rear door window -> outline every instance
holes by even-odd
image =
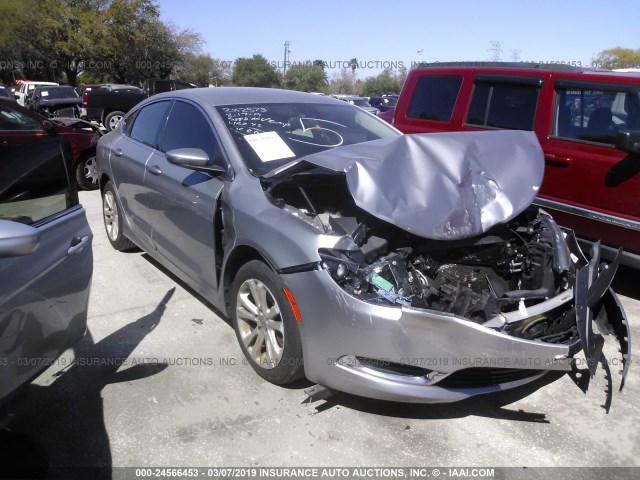
[[[640,100],[637,89],[626,87],[620,87],[600,85],[587,86],[583,85],[564,85],[560,82],[556,87],[556,97],[554,109],[554,119],[552,135],[559,138],[580,141],[609,144],[615,144],[615,138],[618,131],[623,130],[640,130]]]
[[[150,104],[144,107],[136,114],[129,132],[130,137],[140,142],[153,148],[158,148],[158,143],[167,118],[168,112],[171,102],[169,101],[163,101]]]
[[[504,129],[525,130],[533,130],[536,109],[543,80],[532,77],[526,77],[504,78],[479,75],[476,79],[466,122],[469,125]]]
[[[446,122],[450,121],[455,104],[462,82],[463,76],[424,76],[419,79],[417,83],[407,111],[407,117],[425,120],[429,120]]]

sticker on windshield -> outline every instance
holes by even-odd
[[[244,138],[256,153],[262,162],[266,162],[276,160],[295,157],[294,153],[279,135],[276,131],[271,131],[267,132],[245,135]]]
[[[42,90],[41,94],[44,98],[45,97],[49,95],[49,92],[47,91],[43,91]]]

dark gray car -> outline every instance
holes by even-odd
[[[133,108],[116,129],[98,141],[98,159],[105,225],[110,242],[118,250],[139,246],[231,318],[241,347],[255,372],[275,384],[285,384],[301,377],[333,389],[381,399],[414,402],[446,402],[511,388],[536,380],[550,370],[567,371],[578,368],[572,357],[583,350],[588,361],[587,381],[600,359],[604,333],[613,335],[622,347],[625,377],[628,367],[629,327],[623,310],[609,285],[618,265],[601,266],[596,248],[589,261],[578,248],[572,233],[561,230],[547,213],[530,206],[542,182],[543,154],[534,135],[526,132],[449,133],[407,136],[358,108],[335,99],[289,91],[246,88],[214,88],[172,92],[155,96]]]
[[[56,136],[44,136],[0,156],[0,403],[4,402],[16,391],[52,364],[59,355],[83,336],[86,330],[88,298],[93,268],[92,247],[92,234],[83,209],[79,202],[73,174],[69,172],[70,148],[63,138]]]

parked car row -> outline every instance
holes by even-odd
[[[394,126],[405,133],[468,131],[521,130],[534,132],[543,149],[545,161],[545,176],[536,203],[553,212],[560,224],[572,228],[586,243],[603,240],[603,253],[611,260],[619,247],[625,248],[623,262],[640,268],[640,74],[576,68],[558,65],[448,64],[439,63],[410,71],[392,116],[387,114]]]
[[[363,97],[355,95],[344,95],[338,94],[333,96],[333,97],[347,102],[362,108],[372,114],[379,115],[382,113],[394,108],[397,102],[398,95],[388,95],[368,97]]]

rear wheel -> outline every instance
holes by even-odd
[[[90,152],[87,152],[81,157],[76,166],[76,182],[81,189],[88,190],[94,190],[98,188],[98,174],[96,156],[95,150],[91,150]]]
[[[284,285],[279,276],[263,263],[259,261],[251,261],[240,269],[233,283],[231,302],[231,312],[233,324],[241,349],[252,367],[260,376],[272,383],[283,386],[304,376],[303,357],[299,329],[290,305],[283,291]]]
[[[115,194],[115,188],[110,180],[105,186],[103,193],[103,217],[106,233],[110,243],[117,250],[122,251],[134,248],[136,246],[129,239],[124,236],[122,227],[123,223],[122,217],[120,214]]]

